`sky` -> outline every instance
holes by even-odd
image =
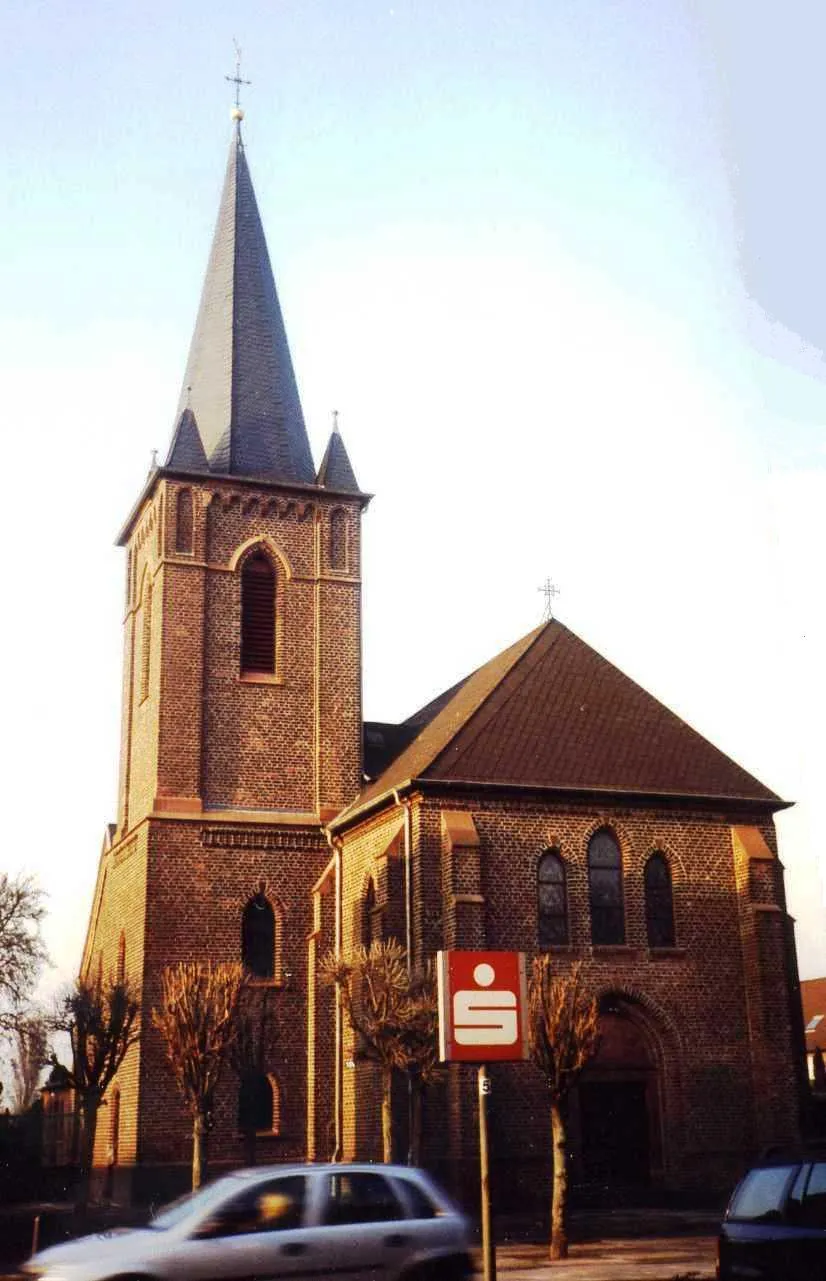
[[[822,833],[817,806],[826,776],[822,518],[826,497],[826,257],[822,252],[826,194],[819,157],[825,106],[826,11],[814,0],[457,0],[238,0],[231,6],[195,0],[9,0],[1,13],[5,178],[0,195],[0,374],[6,466],[0,521],[7,589],[0,649],[4,670],[5,870],[33,872],[48,894],[49,987],[71,975],[79,961],[105,824],[115,817],[124,561],[113,540],[139,492],[154,450],[167,451],[229,146],[235,38],[243,49],[245,140],[317,462],[335,410],[361,486],[375,495],[364,526],[364,712],[370,719],[401,719],[541,621],[545,578],[560,586],[556,616],[794,805],[777,820],[802,977],[826,975]]]

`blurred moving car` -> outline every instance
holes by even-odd
[[[236,1171],[161,1210],[146,1227],[89,1236],[44,1250],[24,1264],[24,1273],[48,1281],[111,1281],[112,1277],[156,1281],[177,1278],[193,1281],[259,1277],[310,1278],[334,1275],[342,1281],[463,1281],[471,1273],[468,1227],[464,1216],[426,1173],[407,1167],[359,1165],[287,1165]]]
[[[752,1281],[819,1281],[826,1276],[826,1149],[806,1154],[777,1153],[767,1157],[748,1172],[735,1189],[724,1218],[718,1241],[718,1275],[721,1281],[733,1281],[748,1278]]]

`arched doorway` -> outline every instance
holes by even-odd
[[[653,1025],[642,1007],[622,995],[609,995],[600,1000],[600,1041],[597,1053],[582,1075],[576,1093],[579,1181],[589,1185],[617,1187],[644,1187],[662,1176],[662,1132],[660,1076],[661,1047]]]

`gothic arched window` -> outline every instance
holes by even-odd
[[[667,860],[661,852],[657,851],[650,856],[645,866],[644,877],[645,912],[648,943],[651,948],[673,947],[675,943],[675,931],[671,874]]]
[[[178,492],[176,502],[176,528],[175,545],[176,551],[187,553],[193,551],[193,497],[191,489],[183,489]]]
[[[335,570],[344,571],[347,567],[347,541],[348,537],[347,514],[343,509],[337,508],[330,514],[329,537],[329,555],[330,567]]]
[[[281,1124],[281,1098],[279,1084],[275,1076],[251,1069],[241,1077],[238,1100],[238,1130],[245,1134],[264,1133],[279,1134]]]
[[[545,947],[568,944],[568,921],[565,866],[557,850],[549,849],[540,857],[537,869],[537,934],[539,947]]]
[[[241,949],[242,963],[254,978],[263,979],[273,979],[276,975],[276,929],[275,914],[272,906],[261,890],[252,897],[245,906],[242,916],[242,944]]]
[[[152,614],[152,588],[151,583],[147,582],[143,595],[142,610],[139,701],[143,702],[148,697],[149,689],[151,644]]]
[[[367,884],[362,902],[361,942],[367,949],[375,941],[379,941],[382,936],[381,910],[378,906],[375,884],[372,876]]]
[[[247,558],[243,566],[241,577],[241,668],[242,672],[275,673],[275,626],[276,580],[275,572],[269,558],[262,552],[256,552]]]
[[[601,829],[592,836],[588,846],[589,893],[592,939],[593,945],[622,945],[625,940],[624,911],[621,852],[614,834],[609,829]]]
[[[118,1164],[119,1156],[120,1105],[121,1099],[121,1094],[119,1086],[115,1086],[110,1103],[110,1114],[109,1118],[110,1126],[108,1162],[113,1166]]]

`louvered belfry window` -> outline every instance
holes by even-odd
[[[241,619],[241,668],[242,672],[275,673],[275,609],[276,583],[275,572],[269,559],[262,553],[255,553],[245,562],[242,572],[241,592],[242,596]]]

